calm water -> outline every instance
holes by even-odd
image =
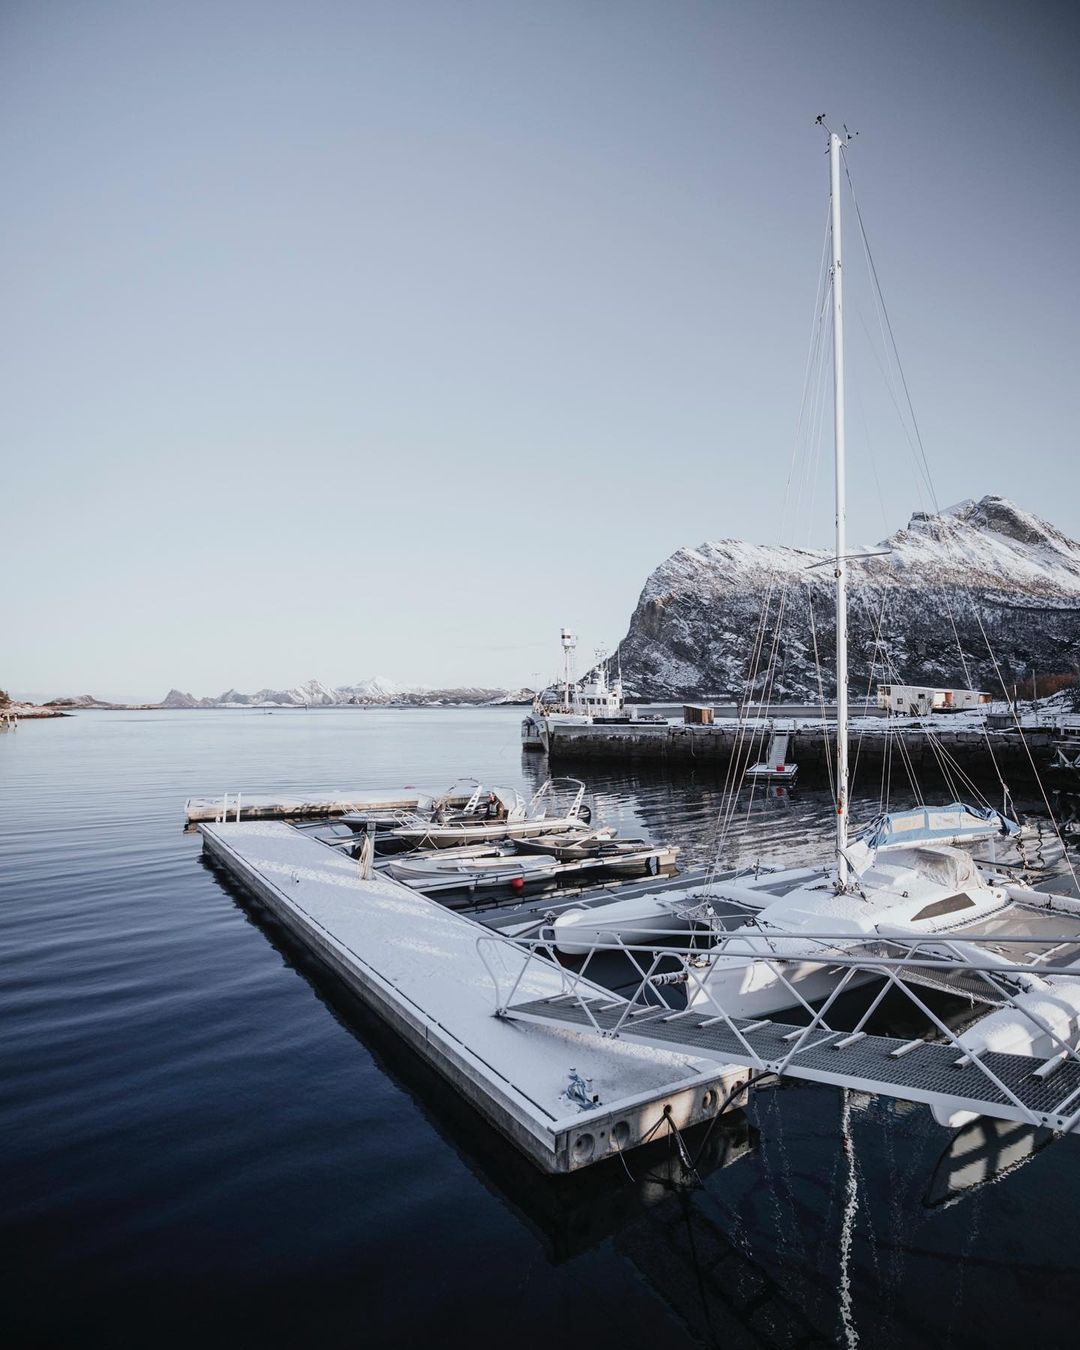
[[[180,830],[185,796],[226,791],[445,785],[460,773],[529,788],[543,769],[519,753],[517,711],[92,713],[0,734],[0,1074],[5,1246],[3,1316],[9,1344],[51,1346],[507,1343],[511,1346],[700,1343],[727,1347],[843,1344],[840,1254],[848,1205],[850,1322],[864,1345],[969,1347],[1071,1340],[1080,1293],[1080,1152],[1075,1138],[1043,1147],[994,1183],[956,1197],[947,1181],[965,1159],[977,1175],[985,1149],[977,1132],[952,1140],[920,1109],[804,1085],[760,1090],[747,1117],[734,1117],[705,1141],[702,1190],[682,1188],[664,1147],[631,1158],[632,1180],[616,1162],[560,1182],[541,1178],[387,1033],[201,865],[198,837]],[[689,860],[710,860],[719,789],[711,779],[668,783],[607,773],[592,780],[602,816],[623,830],[677,840]],[[724,854],[747,859],[776,839],[802,849],[829,829],[828,805],[816,794],[770,802],[762,824],[734,820]],[[1036,1142],[1015,1128],[988,1150],[1023,1156]],[[854,1175],[840,1135],[849,1119]]]

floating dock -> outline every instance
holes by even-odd
[[[189,824],[219,821],[246,821],[262,819],[330,818],[353,812],[399,811],[406,812],[430,809],[434,799],[431,795],[418,793],[412,789],[380,791],[337,792],[325,794],[291,795],[287,792],[272,794],[225,793],[216,797],[205,796],[189,798],[185,804],[185,817]],[[450,797],[448,804],[456,804],[458,799]]]
[[[1032,1055],[984,1051],[959,1056],[955,1045],[772,1021],[729,1018],[722,1014],[650,1009],[637,1022],[626,1019],[621,1010],[580,995],[569,1002],[565,996],[522,1001],[507,1008],[506,1015],[524,1022],[577,1027],[596,1035],[598,1028],[652,1047],[665,1046],[725,1057],[753,1069],[929,1105],[942,1113],[972,1113],[1066,1132],[1080,1128],[1080,1060],[1057,1055],[1050,1062],[1052,1073]]]
[[[740,1104],[749,1072],[692,1050],[639,1045],[553,1025],[529,1025],[497,1015],[496,981],[512,985],[528,956],[514,942],[386,877],[363,878],[357,863],[314,837],[280,821],[204,824],[200,827],[206,856],[233,881],[265,906],[302,945],[316,955],[454,1086],[493,1125],[547,1173],[566,1173],[626,1151],[675,1127],[679,1132]],[[565,987],[560,967],[533,959],[518,988],[523,999],[554,1000]],[[565,1095],[575,1072],[599,1101],[584,1111]],[[579,980],[576,986],[600,1002],[624,1002],[602,986]]]

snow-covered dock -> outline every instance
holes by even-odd
[[[411,789],[296,795],[285,792],[270,794],[227,793],[216,797],[192,797],[184,804],[187,823],[266,819],[333,817],[356,811],[414,811],[430,808],[433,798]]]
[[[710,1057],[583,1035],[579,1030],[552,1025],[526,1025],[497,1016],[496,980],[511,984],[522,968],[523,951],[510,940],[384,876],[365,879],[354,861],[290,824],[269,822],[202,824],[204,851],[227,876],[262,903],[300,941],[373,1008],[495,1126],[546,1172],[569,1172],[661,1136],[672,1126],[681,1129],[712,1118],[750,1075]],[[524,999],[556,999],[564,987],[560,968],[534,959],[519,991]],[[597,1103],[584,1110],[566,1095],[573,1073],[586,1082]],[[603,988],[578,981],[600,1001],[623,1001]]]

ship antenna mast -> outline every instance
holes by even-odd
[[[567,712],[571,710],[570,688],[572,681],[572,671],[573,653],[576,646],[576,637],[569,629],[564,627],[561,631],[561,640],[564,657],[564,705]]]

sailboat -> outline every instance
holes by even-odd
[[[1022,899],[1012,879],[982,870],[959,845],[976,839],[1016,833],[1017,825],[1002,814],[960,804],[887,814],[860,833],[849,828],[847,574],[852,560],[847,541],[841,176],[843,140],[829,130],[835,490],[836,720],[836,829],[833,862],[822,868],[779,869],[707,888],[711,895],[755,911],[743,923],[726,927],[722,950],[706,955],[704,971],[694,982],[688,1005],[700,1011],[712,1005],[729,1017],[764,1016],[789,1008],[800,998],[809,1003],[828,996],[843,977],[851,985],[877,977],[837,968],[829,959],[853,954],[861,945],[903,935],[953,934],[998,921]],[[671,894],[630,899],[586,912],[567,912],[554,921],[554,942],[561,951],[582,954],[593,944],[609,942],[649,943],[701,925],[703,909]]]

